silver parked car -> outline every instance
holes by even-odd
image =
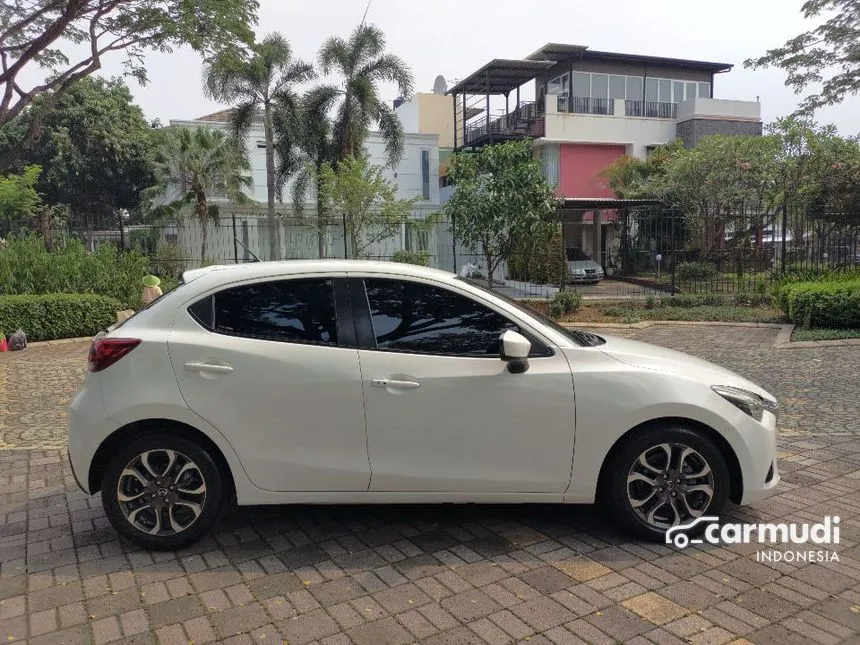
[[[571,282],[576,283],[585,283],[596,284],[604,278],[604,272],[600,264],[596,262],[587,254],[580,249],[568,248],[566,251],[568,267],[571,275]]]

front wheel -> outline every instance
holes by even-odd
[[[213,527],[219,516],[224,498],[223,481],[218,468],[209,453],[191,441],[166,434],[151,434],[140,438],[123,447],[112,457],[105,470],[101,487],[103,504],[108,518],[116,530],[138,546],[154,550],[174,550],[195,542]]]
[[[680,427],[662,427],[646,431],[626,443],[613,456],[602,483],[603,501],[615,520],[620,520],[627,529],[645,539],[664,541],[666,533],[672,527],[691,524],[699,517],[718,516],[724,507],[729,495],[729,474],[724,457],[711,440],[688,428]],[[692,536],[706,527],[700,522],[688,532]]]

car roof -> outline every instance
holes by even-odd
[[[426,277],[449,280],[455,276],[453,272],[411,264],[384,261],[327,259],[315,259],[311,260],[296,260],[252,262],[241,264],[218,265],[188,270],[183,273],[183,281],[187,283],[207,275],[206,282],[223,280],[240,281],[246,279],[260,278],[308,273],[345,272],[370,273],[394,273],[400,275],[414,277]]]

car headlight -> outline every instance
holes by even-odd
[[[725,386],[713,385],[712,390],[759,422],[762,421],[764,411],[767,410],[776,415],[778,410],[778,404],[762,397],[757,394],[741,389],[729,386]]]

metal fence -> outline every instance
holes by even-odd
[[[745,208],[726,214],[702,216],[653,205],[620,209],[560,211],[551,231],[542,240],[525,242],[492,271],[493,287],[516,298],[547,298],[559,290],[575,290],[592,299],[683,293],[765,293],[770,282],[787,270],[860,265],[860,213],[824,207],[790,207],[770,213]],[[131,220],[91,221],[72,227],[60,222],[30,222],[25,228],[39,231],[54,243],[75,236],[92,249],[105,242],[146,253],[156,274],[178,277],[184,270],[210,264],[244,263],[255,259],[269,260],[359,257],[380,260],[421,260],[431,266],[488,281],[488,265],[480,250],[467,248],[457,239],[450,221],[421,212],[384,230],[363,230],[358,246],[340,220],[321,225],[290,216],[279,216],[274,223],[263,215],[238,208],[233,212],[223,212],[221,219],[203,224],[194,218],[158,223],[135,223]],[[20,231],[22,226],[0,221],[0,237]]]

